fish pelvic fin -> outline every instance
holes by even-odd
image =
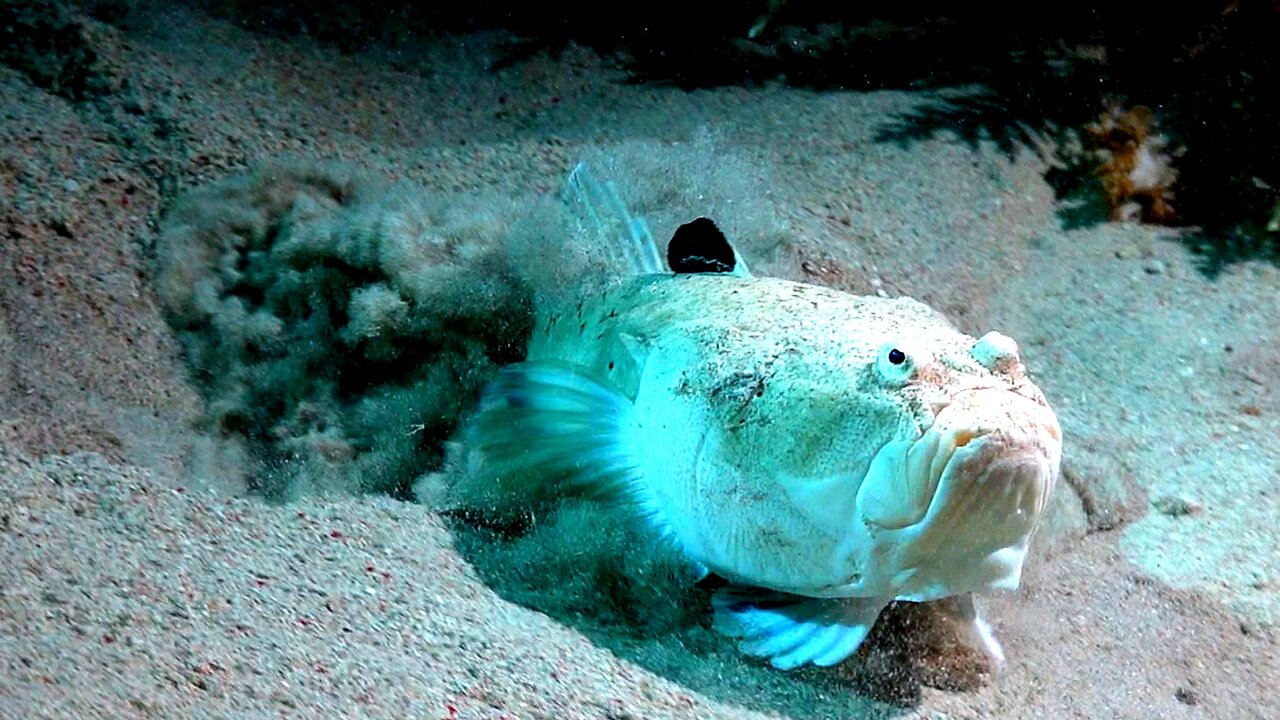
[[[724,635],[741,638],[737,647],[746,655],[768,659],[775,668],[789,670],[811,664],[822,667],[835,665],[854,654],[867,636],[883,608],[890,602],[890,598],[815,598],[745,586],[729,585],[717,591],[713,598],[713,628]]]
[[[965,593],[938,600],[934,607],[940,611],[940,615],[951,625],[958,640],[984,656],[993,670],[1003,669],[1006,661],[1004,652],[991,627],[981,616],[976,606],[972,593]]]

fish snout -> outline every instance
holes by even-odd
[[[872,466],[883,461],[886,472],[871,473],[858,499],[861,516],[884,551],[895,580],[891,583],[902,598],[927,598],[947,593],[1016,587],[1028,541],[1038,524],[1057,481],[1061,452],[1061,432],[1055,415],[1045,404],[1004,388],[987,388],[963,392],[938,413],[922,436],[892,452],[892,442]]]
[[[999,567],[1006,579],[973,577],[971,582],[982,587],[1016,585],[1022,555],[1044,512],[1058,478],[1061,455],[1061,431],[1055,415],[1047,405],[1009,390],[989,389],[963,393],[939,413],[926,435],[936,435],[937,450],[929,465],[934,490],[927,513],[915,528],[904,564],[971,566],[978,572],[993,556],[1017,557],[1016,568]]]
[[[959,462],[977,464],[970,472],[978,471],[984,461],[1009,461],[1015,458],[1037,459],[1056,468],[1060,462],[1062,438],[1059,422],[1050,407],[1039,397],[1031,397],[1017,390],[1001,388],[980,388],[959,393],[936,414],[929,431],[941,435],[941,447],[958,451],[965,448],[971,455],[962,456]],[[983,447],[981,453],[970,447],[976,442]]]

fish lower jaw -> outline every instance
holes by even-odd
[[[949,535],[954,543],[968,538],[970,547],[1000,547],[1015,543],[1034,529],[1056,482],[1057,460],[1032,438],[1004,432],[989,432],[967,440],[950,454],[933,486],[928,510],[915,528],[923,535]]]
[[[742,577],[730,571],[714,570],[730,581],[808,597],[830,599],[864,597],[881,597],[914,602],[923,602],[968,592],[984,593],[1017,590],[1027,547],[1025,542],[985,552],[975,550],[962,557],[944,554],[923,559],[914,558],[906,539],[900,537],[898,542],[879,542],[862,546],[862,551],[843,552],[832,558],[833,566],[823,570],[816,570],[807,578],[795,577],[791,583],[780,584],[758,578]]]
[[[1019,586],[1026,550],[1025,545],[998,550],[975,562],[961,565],[947,564],[920,565],[899,570],[880,588],[876,588],[880,594],[902,601],[925,602],[964,593],[985,593],[1015,591]]]

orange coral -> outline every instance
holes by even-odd
[[[1168,225],[1176,220],[1176,214],[1171,202],[1173,198],[1172,187],[1177,178],[1165,137],[1156,131],[1154,114],[1147,106],[1138,105],[1126,110],[1115,104],[1088,128],[1092,148],[1100,163],[1097,172],[1100,178],[1112,220],[1135,220]]]

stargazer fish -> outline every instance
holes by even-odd
[[[837,663],[855,653],[884,607],[895,600],[920,602],[942,600],[970,643],[999,663],[1004,653],[973,605],[972,594],[1017,588],[1028,546],[1058,478],[1061,449],[1060,425],[1040,389],[1029,379],[1013,339],[994,331],[975,339],[956,330],[942,315],[914,299],[866,297],[788,280],[752,276],[712,222],[700,219],[677,232],[668,250],[669,273],[656,267],[653,248],[640,248],[644,272],[562,306],[541,308],[525,362],[502,369],[487,389],[464,435],[469,466],[458,496],[481,511],[526,508],[551,497],[584,492],[611,494],[652,528],[655,541],[671,542],[692,565],[729,581],[713,595],[714,628],[739,639],[740,650],[783,669]]]

